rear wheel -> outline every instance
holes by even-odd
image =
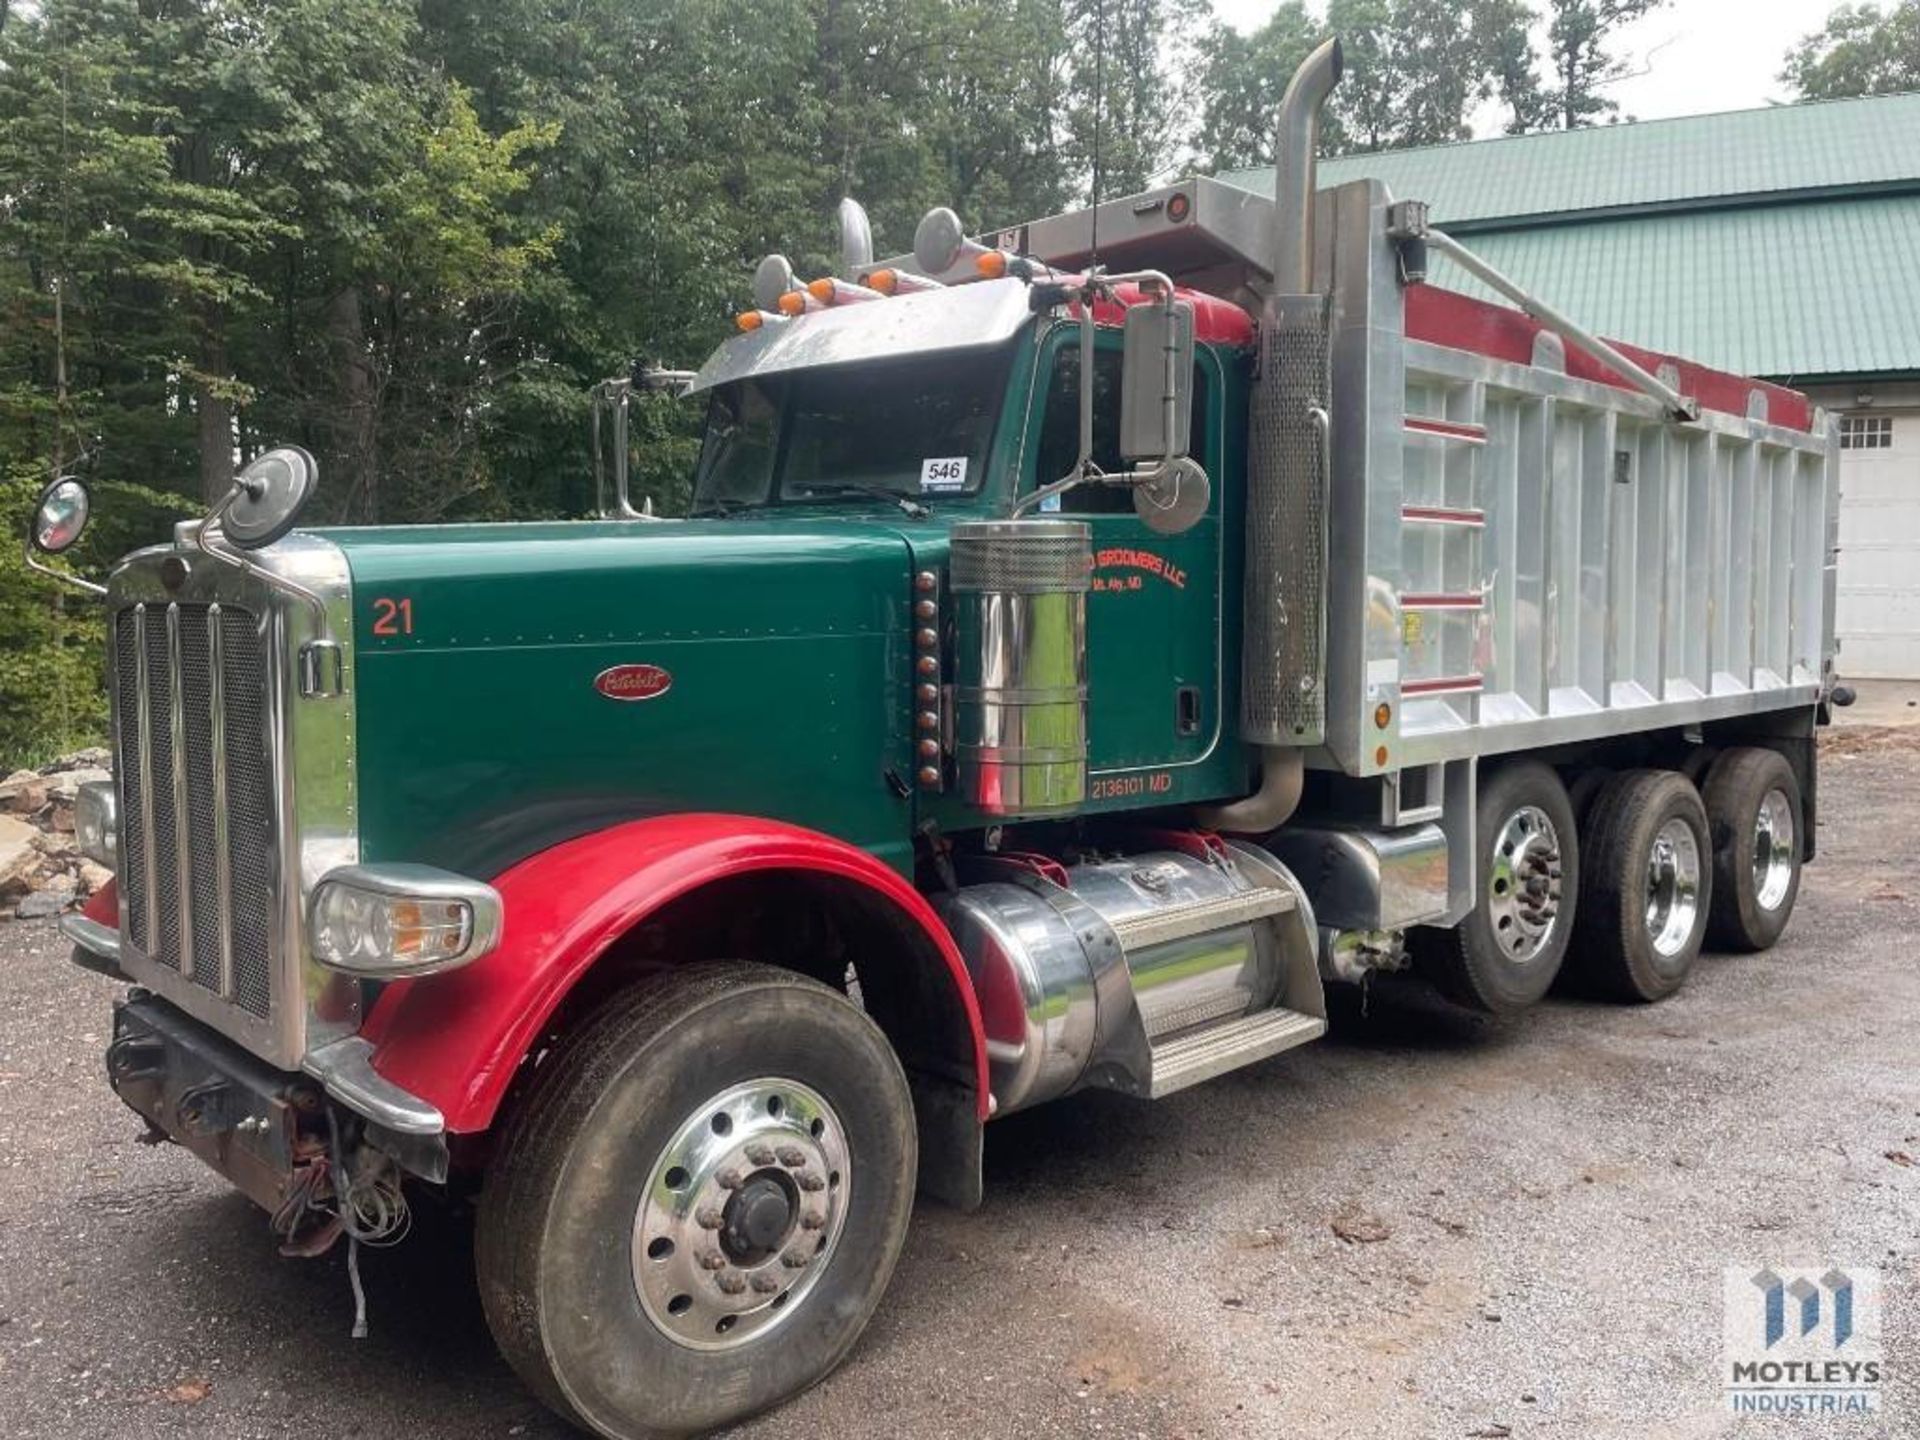
[[[1556,773],[1544,764],[1530,761],[1507,764],[1492,773],[1480,791],[1477,814],[1479,898],[1474,908],[1455,930],[1428,933],[1420,942],[1420,967],[1451,1000],[1493,1014],[1511,1014],[1532,1005],[1545,996],[1563,962],[1580,882],[1580,866],[1574,816],[1565,788]]]
[[[608,1005],[543,1068],[503,1135],[481,1202],[475,1255],[485,1312],[502,1351],[525,1381],[563,1416],[614,1440],[693,1434],[739,1421],[813,1385],[847,1354],[879,1301],[903,1244],[915,1185],[916,1141],[908,1084],[884,1035],[846,998],[810,980],[762,965],[729,962],[668,972]]]
[[[1792,766],[1775,750],[1745,746],[1722,753],[1708,772],[1703,795],[1713,847],[1713,891],[1709,937],[1717,947],[1756,952],[1773,946],[1786,926],[1797,897],[1801,864],[1801,794]]]
[[[1614,998],[1642,1002],[1662,999],[1681,987],[1699,954],[1705,933],[1712,877],[1706,816],[1699,795],[1683,773],[1640,769],[1616,776],[1595,798],[1584,840],[1586,887],[1580,908],[1576,957],[1579,973],[1595,990]]]

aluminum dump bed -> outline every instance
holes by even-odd
[[[1831,673],[1838,446],[1826,417],[1795,392],[1621,345],[1626,356],[1697,403],[1698,420],[1672,421],[1660,402],[1516,309],[1425,283],[1404,284],[1384,185],[1362,180],[1319,193],[1314,288],[1330,295],[1330,430],[1323,589],[1324,621],[1325,676],[1274,675],[1265,683],[1325,685],[1324,728],[1316,763],[1367,776],[1455,759],[1814,704]],[[1100,259],[1113,266],[1155,264],[1185,284],[1249,302],[1263,291],[1272,202],[1202,179],[1099,207]],[[1085,211],[1002,233],[999,243],[1065,266],[1085,261],[1094,217]],[[1281,515],[1311,525],[1316,497],[1302,492]]]

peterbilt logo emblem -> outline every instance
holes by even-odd
[[[672,683],[672,674],[663,668],[652,664],[622,664],[605,669],[596,677],[594,684],[597,691],[607,698],[619,701],[641,701],[656,698],[668,691]]]

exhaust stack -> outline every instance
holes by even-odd
[[[1330,459],[1330,321],[1327,295],[1312,289],[1318,145],[1322,107],[1343,73],[1342,46],[1332,38],[1311,53],[1294,74],[1282,99],[1277,127],[1272,291],[1263,309],[1261,378],[1253,398],[1248,475],[1241,732],[1261,753],[1261,780],[1255,793],[1229,805],[1201,809],[1196,819],[1206,827],[1241,834],[1265,834],[1285,822],[1299,801],[1306,749],[1324,740],[1326,531]]]

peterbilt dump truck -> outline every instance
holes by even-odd
[[[654,520],[626,494],[586,522],[295,530],[316,464],[291,446],[256,458],[209,517],[119,564],[106,587],[115,779],[82,797],[81,840],[118,878],[65,926],[79,962],[124,980],[105,1068],[123,1101],[262,1205],[290,1254],[347,1242],[350,1273],[430,1195],[474,1200],[479,1293],[500,1348],[555,1411],[610,1438],[695,1433],[765,1409],[825,1376],[852,1347],[889,1281],[916,1193],[976,1206],[987,1121],[1092,1086],[1155,1101],[1320,1037],[1328,988],[1410,968],[1461,1004],[1508,1015],[1564,983],[1635,1002],[1679,987],[1703,948],[1762,951],[1782,932],[1814,845],[1815,729],[1835,695],[1831,630],[1837,457],[1827,421],[1798,393],[1596,338],[1490,269],[1376,181],[1316,188],[1316,114],[1340,67],[1331,44],[1306,62],[1283,100],[1273,201],[1201,178],[976,238],[935,210],[908,255],[876,261],[859,207],[843,206],[843,272],[802,284],[776,256],[756,276],[756,306],[697,373],[618,382],[669,385],[707,408],[690,518]],[[57,553],[85,522],[84,488],[50,486],[30,538]],[[1432,284],[1438,256],[1511,305]]]

